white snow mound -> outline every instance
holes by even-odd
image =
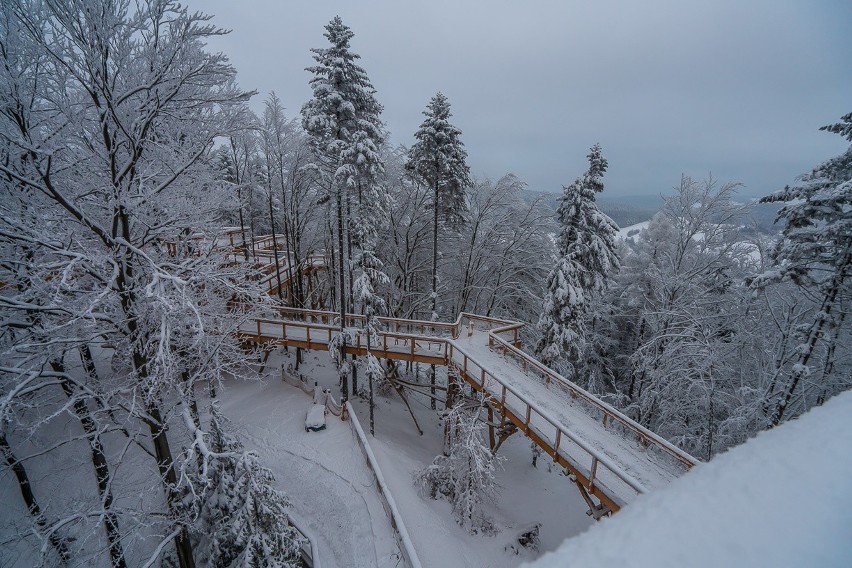
[[[793,421],[766,432],[696,468],[667,487],[641,497],[613,517],[568,540],[556,550],[527,565],[534,568],[633,567],[664,568],[738,566],[783,568],[809,566],[849,568],[852,557],[852,391],[841,394]]]
[[[325,414],[325,406],[318,404],[313,404],[308,411],[306,416],[305,427],[306,430],[316,431],[324,429],[326,425]]]

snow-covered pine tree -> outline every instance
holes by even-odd
[[[604,190],[603,177],[608,165],[599,144],[595,144],[588,155],[589,169],[583,176],[565,188],[558,213],[561,230],[557,241],[558,255],[555,265],[548,276],[543,308],[537,327],[542,335],[536,347],[536,353],[546,365],[575,374],[585,335],[585,322],[591,301],[606,288],[610,274],[619,267],[615,238],[618,228],[614,222],[596,207],[596,194]]]
[[[350,266],[348,249],[345,245],[348,230],[359,241],[365,242],[370,231],[374,229],[383,202],[377,180],[383,169],[379,149],[384,139],[380,117],[382,108],[375,98],[375,91],[364,69],[356,63],[359,56],[351,52],[350,43],[353,33],[337,15],[325,28],[330,47],[311,50],[317,65],[306,69],[314,75],[310,81],[313,97],[302,107],[302,124],[309,137],[311,147],[326,188],[334,201],[337,237],[337,283],[336,298],[339,304],[341,335],[346,325],[347,293],[347,271]],[[348,397],[349,391],[347,378],[341,375],[342,396]],[[360,221],[353,223],[351,215],[354,207]]]
[[[416,480],[422,493],[427,494],[433,499],[443,497],[450,500],[457,522],[473,534],[488,534],[493,531],[492,523],[483,512],[482,504],[495,498],[498,488],[495,475],[503,460],[503,456],[493,454],[485,440],[485,424],[479,419],[483,407],[478,405],[471,410],[469,402],[462,398],[446,413],[448,454],[436,457],[431,465],[418,473]]]
[[[818,374],[822,392],[817,399],[817,404],[849,385],[849,378],[833,377],[836,348],[844,333],[849,302],[852,298],[852,145],[844,153],[828,160],[801,177],[799,183],[762,199],[761,202],[783,202],[787,204],[778,212],[778,219],[784,222],[783,235],[774,252],[775,267],[754,281],[754,285],[761,286],[777,280],[791,280],[811,294],[819,305],[814,321],[799,331],[798,361],[790,367],[786,383],[773,382],[767,396],[774,401],[771,419],[772,426],[779,424],[786,414],[799,384],[809,377],[812,382]],[[840,135],[852,142],[852,112],[842,117],[841,122],[820,128]],[[825,345],[818,370],[813,368],[820,343]]]
[[[418,182],[430,188],[432,192],[433,226],[432,279],[432,310],[431,319],[437,320],[437,266],[439,227],[440,221],[453,230],[463,224],[466,209],[465,190],[472,185],[469,168],[466,162],[467,154],[461,139],[461,130],[449,122],[451,115],[449,100],[439,91],[430,101],[423,113],[426,117],[415,134],[416,141],[410,149],[406,168]]]
[[[368,390],[370,433],[374,436],[375,430],[374,409],[374,384],[381,379],[384,373],[380,362],[372,353],[372,346],[378,342],[378,312],[384,309],[385,303],[376,292],[376,287],[380,284],[386,284],[390,279],[381,271],[382,263],[370,250],[361,251],[356,261],[362,270],[355,282],[354,291],[355,301],[359,305],[364,316],[364,330],[366,337],[366,374]]]
[[[246,451],[230,429],[229,423],[215,403],[211,408],[210,449],[213,453],[209,469],[210,487],[200,515],[200,529],[206,565],[218,568],[295,568],[301,565],[300,558],[301,538],[288,521],[287,510],[289,503],[284,494],[274,488],[273,473],[261,465],[258,455]]]
[[[465,190],[472,185],[469,168],[466,162],[467,154],[460,137],[462,131],[449,122],[451,115],[449,100],[439,91],[432,98],[423,113],[426,117],[415,134],[416,141],[410,149],[406,168],[417,181],[431,189],[433,214],[432,235],[431,320],[437,320],[438,247],[439,223],[443,222],[449,229],[457,229],[463,222],[466,209]],[[434,386],[436,382],[435,366],[431,365],[430,382]],[[435,410],[435,389],[431,388],[431,408]]]

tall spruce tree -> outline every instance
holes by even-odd
[[[466,162],[467,154],[460,139],[461,131],[449,122],[451,116],[449,100],[439,91],[430,101],[423,113],[426,117],[415,134],[416,142],[410,149],[406,168],[416,180],[432,190],[433,228],[432,275],[432,320],[437,319],[437,259],[439,226],[442,221],[450,229],[456,229],[463,224],[466,209],[465,190],[472,185],[469,168]]]
[[[364,69],[355,62],[361,57],[350,51],[350,43],[353,33],[337,15],[325,28],[330,47],[311,50],[317,65],[306,69],[314,75],[310,81],[313,97],[302,107],[302,124],[309,136],[311,147],[329,193],[334,200],[337,238],[337,299],[339,303],[341,336],[344,340],[341,351],[345,349],[345,335],[348,283],[347,277],[351,247],[346,246],[347,234],[361,250],[370,246],[370,235],[375,233],[376,210],[384,204],[383,193],[377,181],[383,170],[379,149],[384,139],[380,117],[382,107],[375,98],[375,91]],[[342,395],[348,397],[348,381],[340,366]]]
[[[433,214],[432,233],[431,316],[432,321],[438,320],[437,305],[437,276],[439,226],[442,221],[449,229],[456,229],[463,224],[466,208],[465,189],[472,185],[469,168],[466,162],[467,154],[460,139],[461,131],[449,122],[451,116],[450,103],[442,93],[438,92],[430,101],[423,113],[426,117],[415,134],[416,142],[410,149],[406,168],[416,180],[431,189]],[[436,409],[435,396],[436,370],[432,364],[429,381],[433,386],[431,404],[432,409]]]
[[[787,412],[796,389],[803,380],[820,380],[822,384],[818,404],[843,387],[843,381],[832,376],[837,344],[841,339],[849,303],[852,298],[852,145],[845,152],[819,165],[810,173],[801,176],[800,183],[764,198],[760,202],[785,202],[785,206],[778,212],[778,219],[784,222],[783,235],[773,254],[776,267],[754,281],[758,286],[782,279],[792,281],[807,291],[820,306],[813,321],[799,330],[798,360],[791,367],[785,381],[773,381],[767,396],[775,405],[770,419],[773,426],[779,424]],[[840,123],[825,126],[820,129],[833,132],[852,142],[852,112],[843,116]],[[820,370],[813,368],[816,359],[821,359]],[[823,357],[816,356],[820,350]]]
[[[559,256],[547,279],[547,288],[538,327],[542,335],[536,347],[536,353],[546,365],[574,373],[585,337],[585,323],[591,300],[605,290],[610,273],[619,266],[615,240],[618,226],[596,207],[596,194],[604,190],[603,176],[608,166],[606,159],[602,157],[600,144],[594,144],[588,156],[589,168],[583,176],[565,188],[558,213],[561,229],[557,244]]]

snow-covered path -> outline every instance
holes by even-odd
[[[490,376],[486,384],[489,391],[499,399],[501,395],[501,383],[509,386],[529,401],[537,412],[550,417],[565,430],[580,439],[591,448],[607,458],[619,470],[649,490],[666,485],[683,472],[682,467],[668,456],[642,448],[638,442],[621,435],[604,425],[600,419],[591,415],[579,401],[573,401],[567,391],[552,383],[548,385],[540,379],[526,373],[514,363],[488,347],[488,332],[475,332],[470,337],[465,334],[451,343],[456,347],[452,359],[461,366],[464,353],[476,361],[478,365],[468,364],[476,377],[480,364]],[[631,502],[637,493],[605,467],[597,470],[598,483],[607,486],[606,493],[623,503]],[[589,470],[591,462],[587,451],[563,438],[560,448],[584,473]],[[533,412],[530,423],[540,436],[554,445],[556,436],[556,429],[540,416]],[[509,393],[505,404],[517,417],[526,415],[526,405],[520,398]]]
[[[265,383],[229,382],[221,396],[223,411],[235,424],[247,447],[260,455],[263,463],[273,471],[280,489],[285,491],[293,504],[293,509],[317,543],[323,568],[362,566],[390,567],[398,565],[398,552],[391,528],[373,484],[370,472],[347,424],[332,416],[328,417],[327,430],[314,433],[304,432],[305,414],[312,400],[298,389],[269,378]]]

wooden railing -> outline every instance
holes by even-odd
[[[546,384],[554,384],[565,391],[575,400],[579,399],[588,407],[597,411],[604,425],[617,424],[634,435],[637,441],[644,447],[654,447],[673,458],[688,470],[699,462],[698,460],[653,432],[629,418],[613,407],[546,366],[517,347],[518,329],[523,325],[516,322],[507,322],[507,325],[493,329],[489,334],[489,348],[509,356],[525,374],[534,373],[544,380]],[[505,333],[513,333],[514,343],[499,336]]]
[[[618,427],[630,435],[645,448],[652,448],[670,457],[686,469],[693,467],[698,460],[625,415],[543,364],[519,348],[519,333],[524,323],[466,313],[461,313],[453,323],[393,318],[377,318],[386,329],[380,332],[382,350],[387,350],[387,340],[397,340],[409,345],[412,355],[418,342],[429,343],[428,350],[436,351],[436,345],[458,338],[472,323],[479,331],[488,331],[488,347],[512,360],[525,374],[536,376],[547,384],[552,384],[583,404],[599,417],[605,427]],[[339,314],[331,311],[279,308],[282,317],[295,319],[303,327],[318,327],[310,322],[320,322],[329,342],[334,331],[339,329]],[[364,322],[364,315],[347,314],[346,327],[356,327]],[[360,332],[356,337],[356,344],[359,349],[367,345]],[[442,353],[449,358],[449,352],[445,346]],[[455,344],[455,351],[463,352],[462,348]]]
[[[606,487],[610,491],[602,491],[610,496],[617,488],[612,486],[612,481],[617,480],[637,494],[645,493],[647,488],[600,452],[590,446],[582,439],[574,434],[547,413],[541,410],[529,399],[455,344],[451,344],[449,350],[450,361],[454,361],[460,371],[476,384],[477,389],[489,396],[496,405],[505,412],[511,413],[522,430],[530,438],[534,433],[539,439],[539,445],[550,451],[551,455],[554,459],[560,457],[575,467],[584,469],[588,489],[594,491],[597,483]],[[576,451],[569,455],[566,450],[571,443],[587,456],[586,467],[578,461]],[[611,479],[600,482],[602,472],[608,472]]]
[[[524,323],[462,312],[453,323],[382,317],[377,319],[386,329],[379,334],[388,338],[429,340],[435,343],[458,338],[472,324],[481,331],[488,331],[488,347],[501,353],[515,362],[518,368],[526,374],[535,374],[547,384],[553,384],[570,395],[572,399],[582,401],[587,407],[596,411],[605,426],[618,424],[627,432],[631,433],[642,446],[655,448],[671,457],[688,469],[698,463],[696,459],[648,429],[632,420],[617,410],[518,348],[520,331]],[[339,313],[321,310],[307,310],[295,308],[279,308],[282,316],[305,321],[320,322],[330,327],[336,322],[339,327]],[[355,327],[363,323],[364,315],[346,314],[346,327]],[[359,347],[363,344],[359,333],[357,340]]]
[[[261,340],[301,342],[309,349],[316,347],[326,347],[340,330],[339,326],[326,323],[334,320],[333,313],[310,310],[297,310],[303,312],[314,312],[305,316],[305,321],[289,320],[255,319],[255,336]],[[404,354],[413,356],[419,353],[427,352],[430,358],[446,361],[448,345],[447,339],[422,335],[381,330],[377,334],[377,339],[370,342],[370,348],[377,352]],[[367,348],[367,337],[365,332],[359,330],[354,336],[354,340],[346,348],[360,352],[365,352]],[[348,316],[347,319],[350,326],[364,316]],[[275,330],[275,335],[270,335],[269,327]],[[287,312],[296,308],[281,308]]]
[[[487,332],[489,349],[502,355],[506,364],[515,366],[526,375],[570,396],[572,403],[582,404],[586,415],[599,419],[605,429],[630,436],[644,449],[662,456],[684,470],[691,469],[698,460],[631,419],[526,353],[520,347],[520,331],[525,323],[462,312],[452,323],[384,317],[376,318],[383,328],[370,341],[370,349],[385,356],[431,361],[456,367],[473,387],[479,390],[535,442],[576,475],[580,483],[614,511],[622,505],[613,500],[615,495],[625,495],[624,490],[637,494],[646,492],[644,485],[604,454],[590,445],[500,377],[497,371],[488,368],[468,353],[457,339],[474,331]],[[331,311],[278,307],[282,319],[260,319],[255,322],[255,338],[260,341],[285,341],[310,348],[327,348],[340,329],[339,313]],[[354,334],[352,343],[346,347],[350,352],[365,353],[367,346],[366,332],[361,329]],[[327,264],[325,255],[309,255],[299,266],[297,273]],[[276,288],[278,276],[273,262],[262,267],[267,274],[262,280],[270,292]],[[271,257],[273,251],[264,250],[272,245],[272,235],[255,240],[254,247],[256,256]],[[348,328],[363,327],[365,316],[346,313],[344,326]],[[243,253],[238,247],[230,253],[236,262]],[[271,325],[275,334],[265,333]],[[229,236],[233,246],[234,231]]]

